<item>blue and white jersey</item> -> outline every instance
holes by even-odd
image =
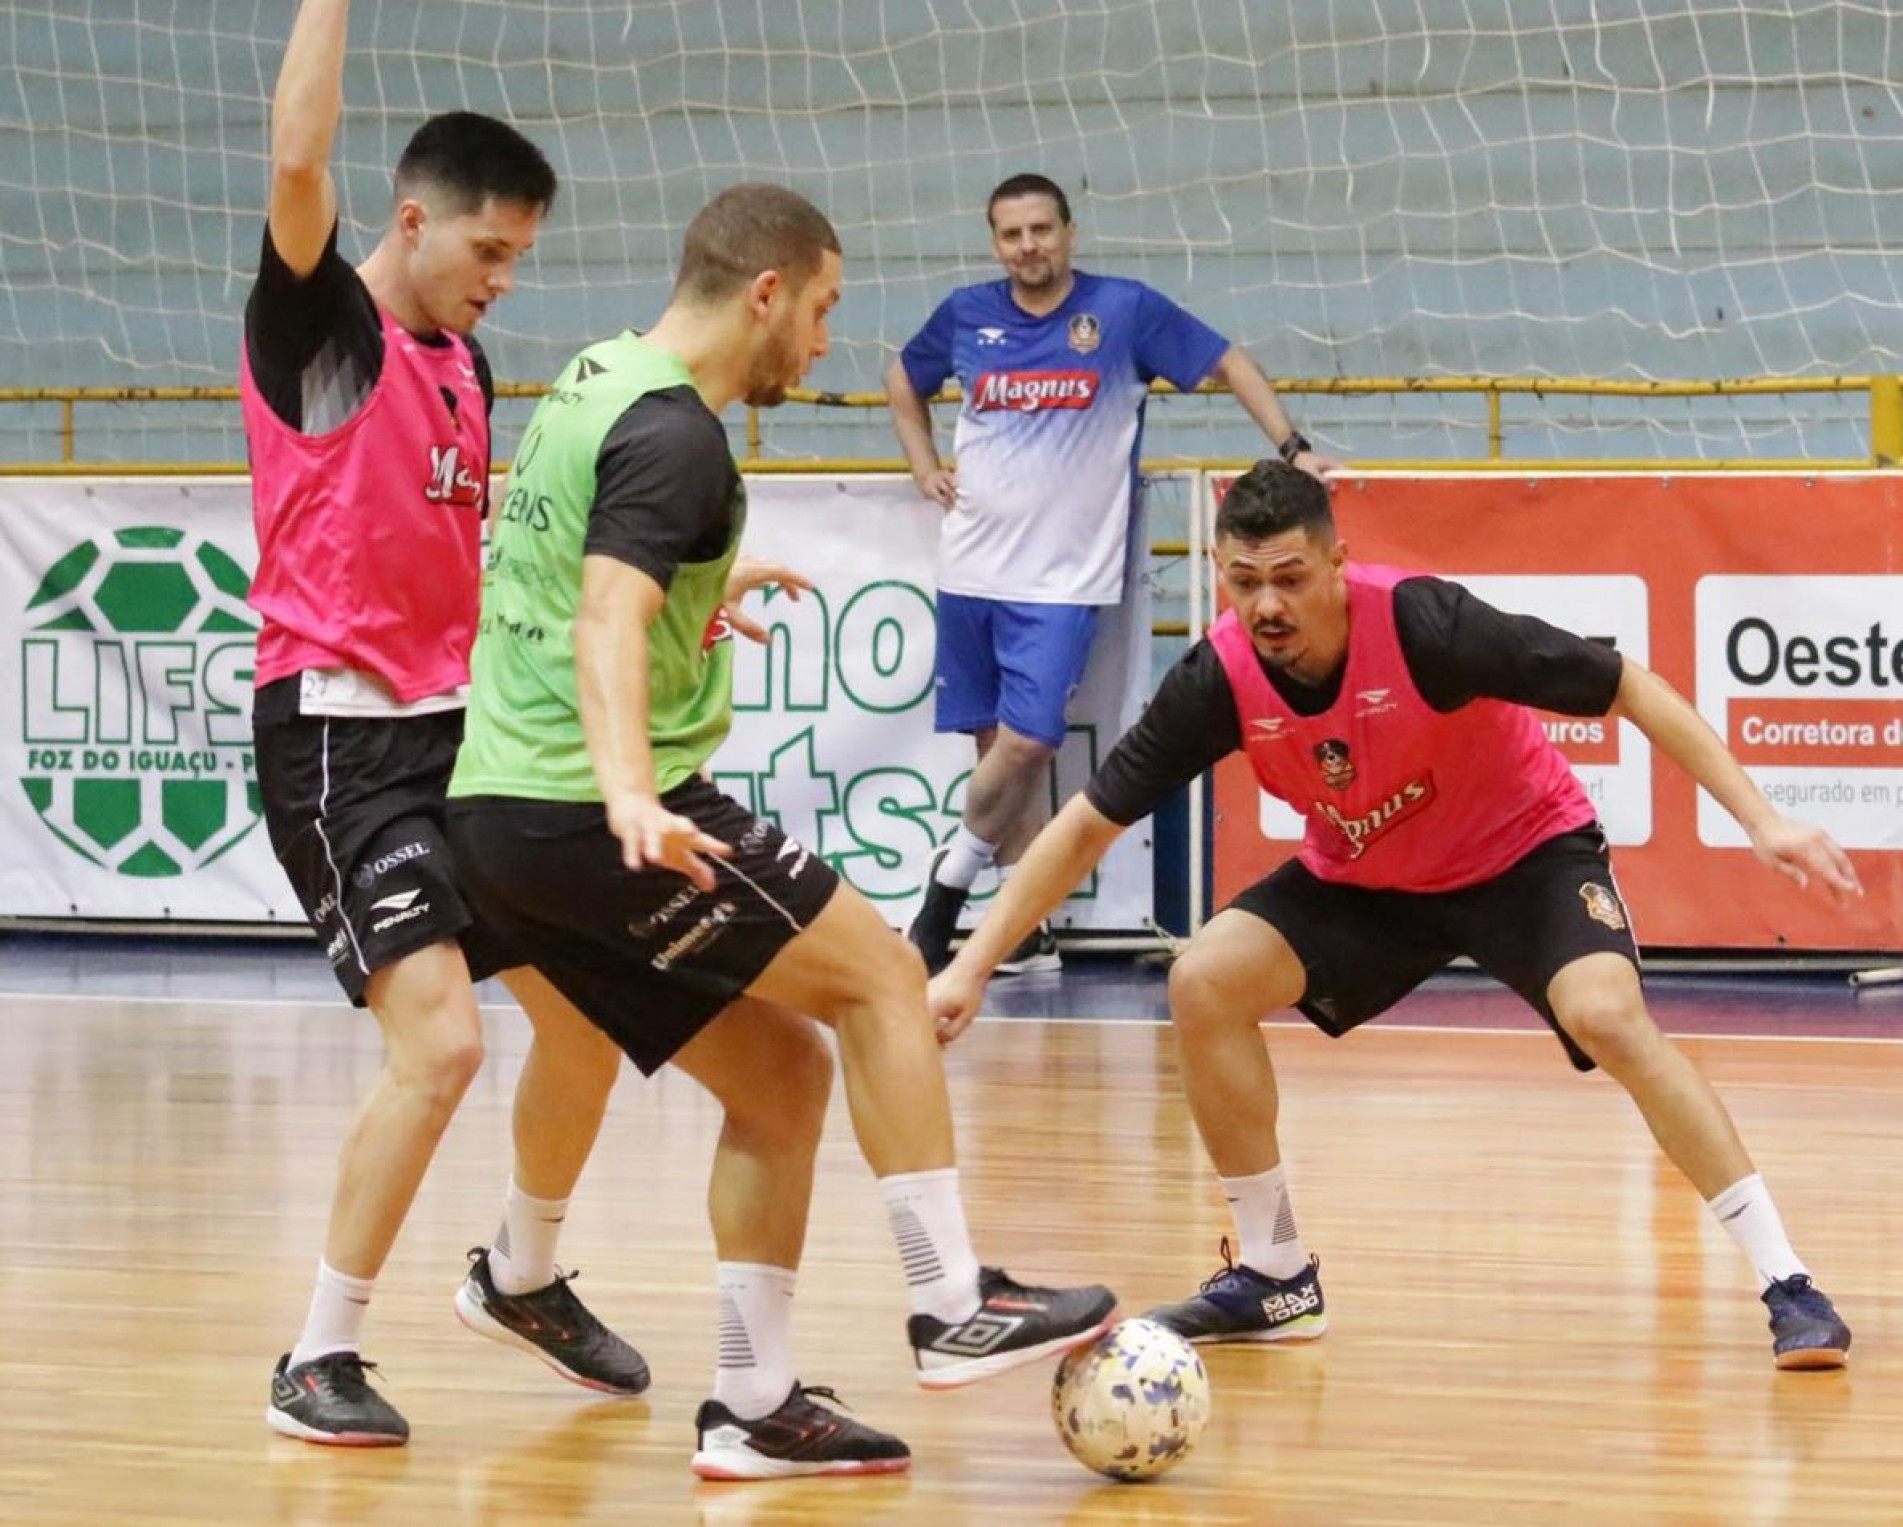
[[[954,434],[958,494],[941,541],[936,581],[940,590],[971,596],[1036,603],[1115,604],[1120,595],[1148,384],[1159,376],[1186,390],[1206,377],[1229,347],[1226,339],[1141,281],[1076,272],[1066,301],[1041,318],[1017,306],[1006,279],[959,288],[946,299],[900,354],[913,389],[928,399],[955,373],[964,395]]]

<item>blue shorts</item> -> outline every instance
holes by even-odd
[[[936,731],[978,733],[1002,723],[1013,731],[1054,748],[1062,744],[1066,730],[1066,708],[1085,671],[1098,614],[1098,606],[1012,602],[940,592],[937,598]]]

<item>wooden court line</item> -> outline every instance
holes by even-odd
[[[341,1005],[325,999],[206,997],[33,992],[0,989],[0,1001],[76,1002],[209,1007],[286,1008],[319,1008],[339,1010]],[[1886,1046],[1903,1045],[1903,1036],[1822,1035],[1676,1031],[1667,1029],[1668,1036],[1676,1040],[1719,1040],[1743,1043],[1840,1044]],[[1549,1039],[1552,1033],[1544,1028],[1511,1028],[1442,1024],[1377,1024],[1364,1025],[1354,1032],[1382,1035],[1417,1034]],[[1043,1016],[1012,1017],[992,1014],[987,1021],[1006,1023],[1043,1023],[1068,1026],[1158,1024],[1168,1020],[1137,1017]],[[1262,1021],[1265,1027],[1321,1032],[1303,1020],[1275,1018]],[[478,1008],[483,1013],[520,1014],[523,1009],[513,1004],[482,1003]]]

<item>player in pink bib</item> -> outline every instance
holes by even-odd
[[[371,255],[355,269],[338,252],[336,194],[327,163],[340,112],[348,0],[304,0],[287,46],[272,109],[270,205],[257,282],[246,306],[241,385],[260,556],[250,598],[261,614],[253,720],[259,786],[270,840],[347,998],[374,1011],[384,1039],[384,1065],[344,1142],[317,1281],[299,1338],[274,1370],[265,1418],[276,1432],[331,1446],[400,1446],[409,1436],[404,1417],[368,1382],[358,1342],[374,1284],[440,1138],[484,1054],[474,981],[522,962],[468,911],[445,839],[445,795],[462,733],[478,607],[482,521],[488,498],[492,381],[472,330],[505,293],[556,192],[556,176],[537,148],[504,122],[462,111],[430,118],[412,137],[396,169],[392,220]],[[618,1067],[618,1051],[534,972],[516,968],[506,979],[534,1022],[535,1040],[516,1091],[516,1153],[496,1245],[473,1252],[454,1304],[465,1325],[539,1356],[566,1377],[595,1390],[635,1394],[649,1382],[642,1357],[588,1312],[554,1266],[554,1249],[570,1192],[591,1149]]]
[[[1224,755],[1244,751],[1264,789],[1305,814],[1300,854],[1242,893],[1197,933],[1171,971],[1170,996],[1188,1102],[1234,1212],[1241,1250],[1193,1297],[1150,1314],[1195,1342],[1266,1341],[1316,1338],[1327,1325],[1317,1266],[1298,1239],[1275,1131],[1277,1084],[1258,1024],[1270,1010],[1291,1005],[1332,1036],[1366,1023],[1462,954],[1515,990],[1548,1021],[1578,1069],[1601,1067],[1629,1093],[1656,1137],[1760,1275],[1779,1368],[1829,1368],[1845,1363],[1851,1335],[1798,1256],[1722,1102],[1691,1061],[1658,1030],[1645,1006],[1631,927],[1589,799],[1539,725],[1534,710],[1624,718],[1737,818],[1762,862],[1803,884],[1815,879],[1839,898],[1862,893],[1850,861],[1823,831],[1781,817],[1687,701],[1635,661],[1531,617],[1507,615],[1437,577],[1348,563],[1322,485],[1279,461],[1263,461],[1234,484],[1218,512],[1213,560],[1231,609],[1167,675],[1150,707],[1085,788],[1036,839],[972,938],[932,986],[932,1006],[948,1041],[972,1022],[991,970],[1093,867],[1119,834]]]

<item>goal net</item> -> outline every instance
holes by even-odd
[[[872,391],[889,356],[953,284],[994,276],[983,217],[985,193],[1007,173],[1037,168],[1071,189],[1085,267],[1146,279],[1240,342],[1276,377],[1819,377],[1903,369],[1903,16],[1891,0],[633,0],[357,0],[336,168],[347,252],[365,253],[388,212],[388,172],[408,134],[427,112],[459,106],[507,115],[547,147],[565,188],[517,290],[483,332],[503,379],[545,381],[582,341],[657,313],[683,225],[714,189],[744,177],[788,181],[832,213],[848,252],[848,293],[816,386]],[[270,94],[293,6],[256,0],[13,0],[0,10],[0,387],[228,384],[261,228]],[[1830,457],[1867,450],[1864,404],[1854,395],[1710,400],[1511,399],[1505,408],[1506,450],[1523,456]],[[1303,429],[1330,449],[1357,458],[1470,458],[1486,454],[1486,411],[1471,397],[1295,398]],[[80,455],[129,460],[238,458],[235,410],[176,406],[82,410]],[[768,450],[787,458],[894,455],[882,414],[791,408],[769,423]],[[1151,445],[1157,455],[1252,455],[1260,442],[1229,404],[1184,400],[1156,408]],[[56,457],[57,409],[0,404],[0,460]]]

